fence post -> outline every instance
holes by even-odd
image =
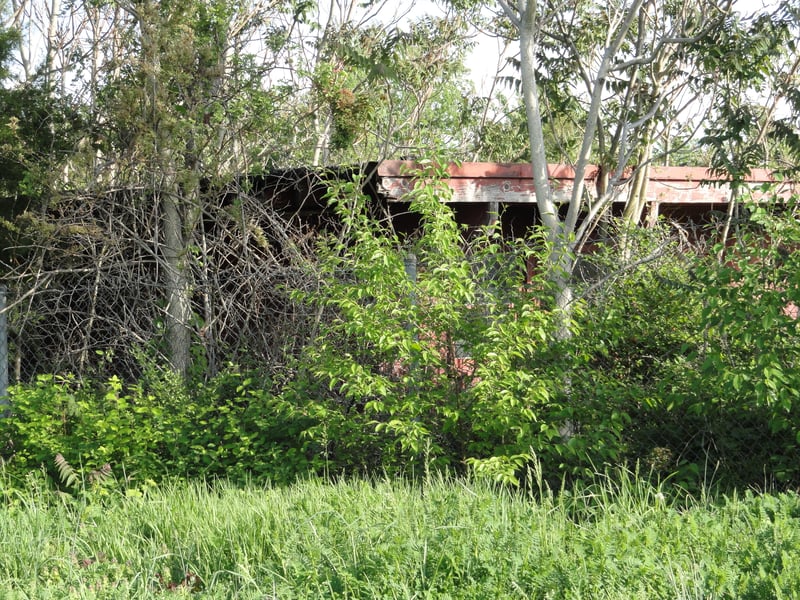
[[[409,280],[412,284],[416,284],[417,280],[417,256],[412,252],[408,252],[403,258],[405,272]],[[412,289],[411,298],[412,304],[416,304],[416,291]]]
[[[0,283],[0,417],[8,416],[10,407],[10,401],[8,397],[8,366],[9,362],[8,341],[8,321],[6,311],[6,300],[7,290],[6,285]]]

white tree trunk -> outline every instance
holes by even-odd
[[[544,134],[535,69],[535,57],[539,34],[538,25],[538,16],[535,2],[527,2],[519,23],[521,59],[522,90],[526,113],[531,151],[531,160],[538,212],[542,223],[547,230],[550,250],[546,267],[550,278],[555,287],[554,303],[558,314],[557,334],[560,340],[569,338],[573,293],[571,278],[574,263],[570,235],[558,213],[558,208],[553,199],[552,187],[550,183],[544,140]]]

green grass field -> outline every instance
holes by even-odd
[[[3,484],[4,504],[0,516],[0,598],[438,598],[648,598],[791,598],[800,594],[800,496],[748,494],[738,498],[671,501],[648,484],[624,474],[613,479],[603,478],[577,492],[559,494],[514,492],[486,484],[436,478],[416,486],[398,481],[327,483],[312,480],[281,489],[238,488],[224,484],[177,484],[124,491],[106,485],[75,497],[52,492],[33,477],[24,491]]]

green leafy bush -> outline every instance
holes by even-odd
[[[102,383],[75,380],[69,377],[41,376],[32,385],[18,385],[9,390],[13,411],[10,417],[0,420],[3,460],[7,470],[20,474],[44,467],[55,481],[62,481],[56,461],[57,455],[85,475],[100,470],[109,464],[118,478],[141,481],[166,477],[227,478],[238,482],[254,478],[279,482],[292,481],[307,470],[307,460],[300,447],[300,432],[307,426],[271,393],[271,382],[232,367],[208,383],[189,386],[167,371],[146,368],[144,379],[135,385],[125,385],[115,376]]]
[[[745,204],[746,219],[737,224],[737,235],[728,248],[718,246],[715,250],[725,260],[715,261],[710,258],[696,269],[699,284],[703,290],[703,308],[699,325],[703,333],[703,342],[691,356],[698,367],[690,382],[699,392],[694,411],[712,421],[724,421],[737,433],[743,447],[735,467],[744,482],[759,476],[765,483],[782,485],[800,480],[800,346],[800,321],[797,316],[800,303],[800,227],[796,197],[788,200],[776,198]],[[723,442],[731,444],[730,433]]]
[[[331,195],[331,203],[345,230],[322,246],[320,289],[296,294],[296,298],[316,306],[321,315],[319,334],[300,359],[295,379],[283,397],[316,423],[303,434],[323,453],[317,455],[316,468],[350,471],[393,470],[414,471],[443,467],[462,471],[466,466],[505,481],[513,481],[534,453],[552,474],[613,461],[619,456],[619,432],[625,423],[622,413],[576,399],[570,389],[579,390],[573,342],[556,335],[563,320],[551,307],[552,289],[545,273],[529,274],[529,265],[547,255],[546,242],[537,234],[518,240],[503,239],[497,227],[463,232],[445,202],[451,190],[442,182],[447,173],[432,162],[418,176],[419,183],[411,193],[410,210],[421,219],[418,234],[404,239],[383,222],[370,217],[368,202],[355,183],[343,185]],[[578,432],[568,430],[571,422],[597,425]]]
[[[685,444],[697,427],[686,418],[684,406],[691,388],[684,374],[693,368],[685,356],[694,350],[701,336],[698,326],[702,304],[702,291],[691,276],[698,254],[665,226],[651,229],[627,229],[619,235],[627,241],[625,247],[613,245],[599,246],[594,253],[584,258],[582,272],[591,271],[592,276],[578,286],[578,294],[585,299],[585,308],[576,315],[578,334],[572,337],[570,353],[574,358],[573,394],[576,402],[586,405],[585,412],[594,417],[583,421],[583,427],[600,427],[607,433],[606,443],[615,464],[639,464],[659,478],[677,474],[681,484],[697,479],[696,456],[685,453]]]
[[[0,427],[5,445],[4,458],[15,470],[23,472],[44,466],[57,479],[55,457],[61,453],[71,465],[81,465],[86,471],[100,469],[106,462],[124,466],[132,472],[141,471],[149,476],[156,467],[157,458],[150,449],[156,434],[148,427],[136,426],[157,418],[161,411],[154,398],[138,388],[123,391],[123,383],[115,376],[98,386],[76,381],[73,377],[40,376],[30,385],[17,385],[10,389],[10,395],[13,411],[10,417],[0,420]]]
[[[591,263],[592,277],[576,287],[578,298],[571,308],[570,336],[555,335],[560,317],[550,308],[552,293],[545,275],[527,276],[530,264],[547,255],[542,239],[504,240],[495,229],[461,231],[444,201],[450,192],[442,183],[443,172],[432,165],[412,194],[411,210],[421,217],[418,235],[406,240],[371,216],[356,184],[341,188],[330,200],[347,230],[322,248],[320,289],[296,297],[316,306],[321,315],[319,334],[298,363],[297,376],[282,396],[313,424],[303,433],[318,471],[420,470],[432,467],[471,468],[506,481],[515,481],[534,453],[550,478],[586,475],[607,464],[634,464],[693,490],[714,482],[729,486],[787,482],[796,478],[796,399],[800,385],[797,366],[797,320],[790,307],[799,304],[796,253],[786,251],[799,241],[796,221],[772,215],[763,204],[753,210],[749,233],[742,229],[734,259],[722,264],[660,230],[627,232],[625,249],[610,245],[584,260]]]
[[[736,239],[725,248],[718,246],[709,253],[663,252],[660,257],[623,272],[591,300],[580,324],[583,335],[576,339],[588,359],[585,379],[591,384],[582,394],[608,410],[622,411],[629,422],[622,433],[622,457],[628,462],[639,461],[661,476],[670,476],[689,489],[712,483],[728,488],[740,486],[786,486],[799,480],[797,399],[800,389],[798,362],[798,259],[795,250],[800,239],[793,201],[775,200],[744,205],[746,219],[736,224]],[[644,256],[652,256],[653,241],[640,237]]]
[[[619,268],[623,263],[618,250],[611,248],[592,258],[602,273],[612,274],[602,287],[591,281],[592,292],[577,322],[581,333],[573,338],[573,354],[584,359],[575,371],[582,374],[573,378],[575,397],[597,407],[599,423],[606,424],[616,412],[621,422],[617,446],[620,462],[639,463],[661,477],[669,476],[680,485],[693,490],[712,483],[728,489],[740,486],[785,486],[799,480],[797,399],[800,389],[797,306],[799,302],[797,246],[800,236],[793,202],[779,201],[746,205],[747,219],[738,223],[736,240],[725,249],[725,260],[718,261],[722,246],[705,253],[673,247],[650,232],[633,232],[638,253],[628,259],[633,268]]]
[[[751,204],[749,221],[740,225],[740,232],[722,264],[711,262],[697,271],[706,294],[702,323],[709,333],[709,344],[703,355],[702,371],[704,376],[725,391],[720,401],[738,398],[749,407],[769,406],[774,408],[773,429],[789,427],[788,419],[781,417],[790,413],[800,397],[800,344],[797,314],[800,303],[800,255],[796,252],[800,241],[800,226],[795,216],[796,206]],[[778,208],[784,215],[776,215]]]
[[[187,477],[222,478],[241,482],[252,478],[280,483],[291,482],[308,471],[309,463],[301,447],[301,434],[311,423],[310,419],[300,416],[280,398],[274,395],[272,382],[254,373],[242,373],[232,368],[205,384],[197,385],[170,421],[166,431],[166,438],[173,440],[168,452],[169,474]]]

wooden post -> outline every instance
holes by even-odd
[[[649,207],[647,219],[647,227],[652,228],[656,226],[658,220],[659,214],[660,203],[656,201],[651,201]]]

